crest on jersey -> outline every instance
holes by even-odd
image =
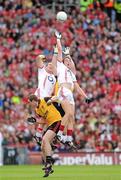
[[[48,76],[48,80],[51,82],[53,83],[51,84],[54,84],[54,80],[52,76]]]

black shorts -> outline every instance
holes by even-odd
[[[51,130],[57,134],[58,130],[59,132],[59,126],[60,128],[61,121],[56,121],[58,122],[55,122],[48,127],[44,133],[44,134],[49,130]]]

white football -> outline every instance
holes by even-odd
[[[67,19],[67,13],[63,11],[59,11],[61,12],[58,12],[56,17],[58,21],[66,21]]]

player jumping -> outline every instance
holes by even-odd
[[[52,60],[52,62],[50,63],[48,63],[46,57],[43,55],[41,55],[37,56],[36,60],[36,64],[38,69],[38,87],[35,92],[35,94],[38,98],[42,98],[47,97],[54,95],[54,93],[56,82],[56,72],[57,74],[55,66],[54,67],[53,62],[56,57],[56,53],[54,53]],[[38,144],[40,143],[41,129],[42,129],[41,125],[38,125],[34,138],[35,138]]]
[[[74,120],[75,104],[73,95],[73,91],[77,91],[78,94],[82,96],[86,99],[86,102],[90,102],[91,101],[85,93],[80,87],[77,82],[75,75],[76,72],[74,64],[70,56],[66,56],[63,60],[62,55],[62,47],[60,39],[61,39],[61,35],[60,33],[56,31],[55,36],[56,34],[57,40],[58,55],[56,60],[57,72],[57,76],[59,87],[59,89],[56,97],[51,98],[50,103],[58,99],[61,103],[63,110],[64,108],[65,114],[63,118],[62,117],[61,125],[57,134],[58,139],[62,142],[71,143],[72,143],[72,136],[73,130]],[[67,136],[64,135],[65,128],[68,131],[66,132]]]

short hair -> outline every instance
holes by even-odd
[[[33,102],[31,101],[35,100],[33,101],[38,101],[38,99],[36,95],[32,94],[28,97],[29,101]]]
[[[45,55],[38,55],[36,58],[37,61],[42,60],[43,62],[47,60],[46,59]]]

